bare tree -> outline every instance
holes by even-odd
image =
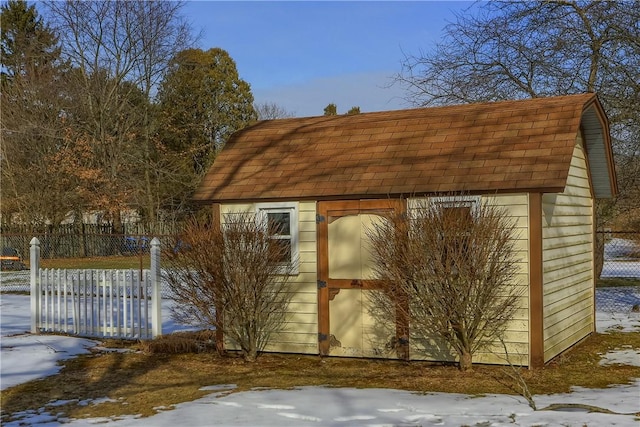
[[[61,38],[62,54],[75,69],[70,73],[69,94],[74,100],[74,108],[70,108],[67,113],[78,137],[91,142],[95,167],[101,169],[112,185],[97,194],[93,208],[108,211],[117,225],[121,207],[136,203],[151,221],[155,219],[158,203],[154,199],[159,183],[153,178],[159,174],[153,169],[157,162],[151,99],[158,83],[174,54],[189,44],[190,40],[189,28],[180,15],[181,2],[125,1],[94,1],[88,2],[68,0],[48,2],[48,12]]]
[[[406,55],[401,73],[397,74],[397,81],[406,87],[406,100],[415,105],[462,103],[559,95],[588,92],[597,92],[610,120],[620,192],[613,205],[607,203],[599,205],[598,227],[615,225],[618,217],[635,217],[640,210],[640,200],[637,196],[640,185],[640,73],[640,8],[637,1],[583,1],[556,0],[519,2],[511,1],[482,2],[459,15],[456,21],[447,26],[441,43],[431,50]]]
[[[141,23],[135,35],[141,55],[136,64],[137,69],[135,73],[138,83],[146,100],[152,100],[161,80],[166,73],[171,60],[179,51],[190,46],[194,40],[189,25],[180,14],[183,5],[182,1],[160,2],[145,1],[138,3],[134,11],[137,15],[136,20]],[[158,123],[151,102],[146,102],[142,111],[142,142],[139,155],[143,160],[138,164],[141,171],[140,182],[144,183],[137,194],[136,204],[150,223],[154,225],[160,218],[160,211],[165,207],[163,192],[159,190],[168,174],[165,169],[167,165],[160,141],[156,136],[158,132]]]
[[[284,324],[291,295],[287,285],[291,266],[281,262],[289,250],[270,237],[276,232],[273,224],[269,225],[262,222],[252,214],[239,213],[225,216],[226,220],[222,226],[212,225],[201,220],[192,220],[186,227],[179,240],[163,254],[167,266],[164,274],[175,302],[173,317],[180,322],[216,329],[219,334],[218,348],[222,352],[222,338],[228,339],[233,345],[239,348],[245,360],[253,362],[268,343],[273,333],[278,331]]]
[[[259,120],[269,120],[294,117],[296,113],[288,112],[285,108],[280,106],[275,103],[269,102],[265,102],[263,103],[254,103],[254,109],[256,112]]]
[[[596,226],[600,231],[604,226],[640,229],[640,223],[628,220],[637,217],[640,212],[640,135],[640,59],[640,10],[636,2],[596,1],[560,1],[510,2],[487,2],[457,17],[457,21],[446,27],[444,39],[433,50],[405,57],[402,70],[396,80],[406,87],[408,101],[414,105],[445,104],[570,94],[584,92],[597,92],[609,116],[620,194],[615,200],[597,200]],[[596,278],[600,275],[603,264],[604,239],[599,233],[595,242]]]
[[[625,114],[633,99],[638,99],[640,88],[638,53],[640,48],[638,22],[640,14],[634,2],[596,1],[548,1],[512,2],[503,1],[482,4],[466,13],[458,15],[456,21],[446,27],[443,39],[433,50],[405,56],[402,73],[396,77],[407,87],[407,100],[416,105],[460,103],[543,96],[596,91],[602,94],[607,104],[615,109],[611,114]]]
[[[473,355],[479,350],[495,344],[501,338],[519,305],[518,300],[523,288],[514,283],[517,267],[514,252],[514,235],[512,221],[501,208],[485,203],[475,204],[461,197],[450,197],[446,202],[435,199],[420,199],[407,214],[391,213],[367,232],[371,243],[376,276],[380,279],[381,290],[372,292],[372,313],[387,320],[408,320],[412,337],[427,337],[443,339],[457,353],[460,369],[471,369]]]

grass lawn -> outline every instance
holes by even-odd
[[[257,387],[284,389],[293,387],[319,385],[340,387],[404,389],[419,392],[449,392],[476,395],[494,393],[517,394],[516,386],[506,373],[507,367],[476,365],[471,372],[460,372],[455,366],[433,365],[422,362],[408,362],[277,354],[264,354],[252,365],[233,355],[221,357],[214,353],[186,353],[180,354],[154,353],[149,350],[159,349],[154,343],[134,343],[112,342],[106,345],[131,347],[131,352],[119,353],[113,352],[81,356],[66,362],[60,374],[7,389],[2,394],[2,410],[4,414],[44,407],[56,400],[91,399],[108,397],[117,401],[95,405],[80,406],[76,402],[52,408],[56,413],[63,412],[69,417],[106,417],[128,414],[153,415],[158,407],[166,407],[198,398],[212,392],[198,390],[204,386],[219,384],[236,384],[238,392]],[[602,388],[612,384],[625,384],[640,376],[640,367],[617,365],[599,366],[600,355],[612,350],[632,347],[640,349],[640,333],[614,333],[610,334],[594,334],[544,368],[520,371],[533,394],[543,394],[569,392],[571,386]],[[182,334],[182,340],[191,338]]]
[[[41,259],[40,263],[41,268],[80,269],[139,269],[142,264],[142,268],[146,269],[150,268],[150,257],[148,253],[141,256],[120,256],[98,257],[76,258]]]
[[[615,287],[636,286],[640,286],[640,278],[604,278],[596,280],[596,287]]]

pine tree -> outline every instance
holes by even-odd
[[[66,66],[60,59],[60,49],[57,36],[38,14],[35,7],[22,0],[11,0],[1,6],[2,100],[2,176],[3,190],[2,221],[11,221],[15,213],[22,220],[33,224],[47,220],[60,221],[75,204],[73,191],[61,184],[59,172],[51,167],[51,159],[59,148],[64,126],[64,117],[66,102],[64,81]]]
[[[256,121],[258,117],[253,105],[253,96],[248,83],[239,77],[235,63],[225,50],[218,48],[213,48],[206,51],[199,49],[187,49],[177,54],[170,63],[169,71],[162,82],[158,95],[160,114],[160,138],[163,145],[173,157],[173,164],[167,168],[166,173],[172,175],[167,181],[174,183],[173,189],[166,189],[174,195],[174,203],[183,203],[190,196],[203,175],[212,163],[216,154],[222,147],[232,133]]]

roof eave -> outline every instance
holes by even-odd
[[[618,188],[613,151],[612,150],[611,139],[607,116],[597,96],[595,94],[583,107],[581,123],[582,130],[585,140],[584,141],[589,159],[590,171],[593,181],[594,198],[605,198],[612,198],[618,195]],[[602,171],[603,167],[607,171]]]
[[[439,196],[460,193],[466,194],[471,196],[517,194],[540,193],[559,193],[565,190],[563,186],[547,186],[545,187],[517,188],[505,189],[487,189],[466,191],[462,190],[438,191],[423,191],[412,193],[378,193],[356,194],[345,194],[323,195],[313,194],[295,197],[262,197],[258,196],[250,199],[244,198],[205,198],[195,201],[197,205],[204,206],[211,205],[216,203],[227,204],[237,204],[250,202],[252,203],[259,202],[263,203],[268,202],[297,201],[325,201],[348,200],[387,199],[392,199],[422,197]]]

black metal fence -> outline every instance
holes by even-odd
[[[28,263],[30,254],[30,242],[34,237],[38,239],[40,244],[42,259],[62,259],[131,256],[140,256],[149,252],[151,239],[156,236],[137,235],[89,234],[78,235],[72,234],[67,235],[55,234],[29,235],[9,234],[0,236],[0,245],[4,248],[15,248],[24,261]]]
[[[596,290],[596,310],[613,313],[628,313],[632,311],[640,310],[640,233],[628,231],[605,231],[597,233],[598,241],[602,243],[603,267],[597,285],[599,286]]]
[[[151,232],[147,226],[140,224],[124,224],[121,228],[120,232],[116,232],[113,226],[108,224],[71,224],[26,231],[21,230],[21,226],[3,227],[0,231],[0,248],[12,248],[17,250],[24,260],[29,260],[30,241],[35,237],[40,241],[41,255],[43,259],[85,258],[119,256],[128,256],[148,253],[150,240],[156,236],[163,236],[177,234],[178,225],[172,223],[154,227],[155,231]]]
[[[640,286],[635,286],[612,287],[598,288],[596,290],[596,310],[611,313],[621,313],[640,312]]]
[[[152,224],[140,222],[135,223],[131,222],[126,222],[117,227],[113,224],[109,223],[94,224],[76,223],[53,225],[40,225],[36,226],[20,224],[4,224],[0,225],[0,234],[59,234],[63,235],[76,234],[132,234],[136,235],[157,234],[174,234],[180,229],[181,223],[172,221],[170,222],[159,222]]]
[[[598,237],[604,243],[603,250],[603,254],[604,264],[600,278],[638,278],[640,281],[640,232],[620,232],[609,231],[605,232],[598,232]]]

